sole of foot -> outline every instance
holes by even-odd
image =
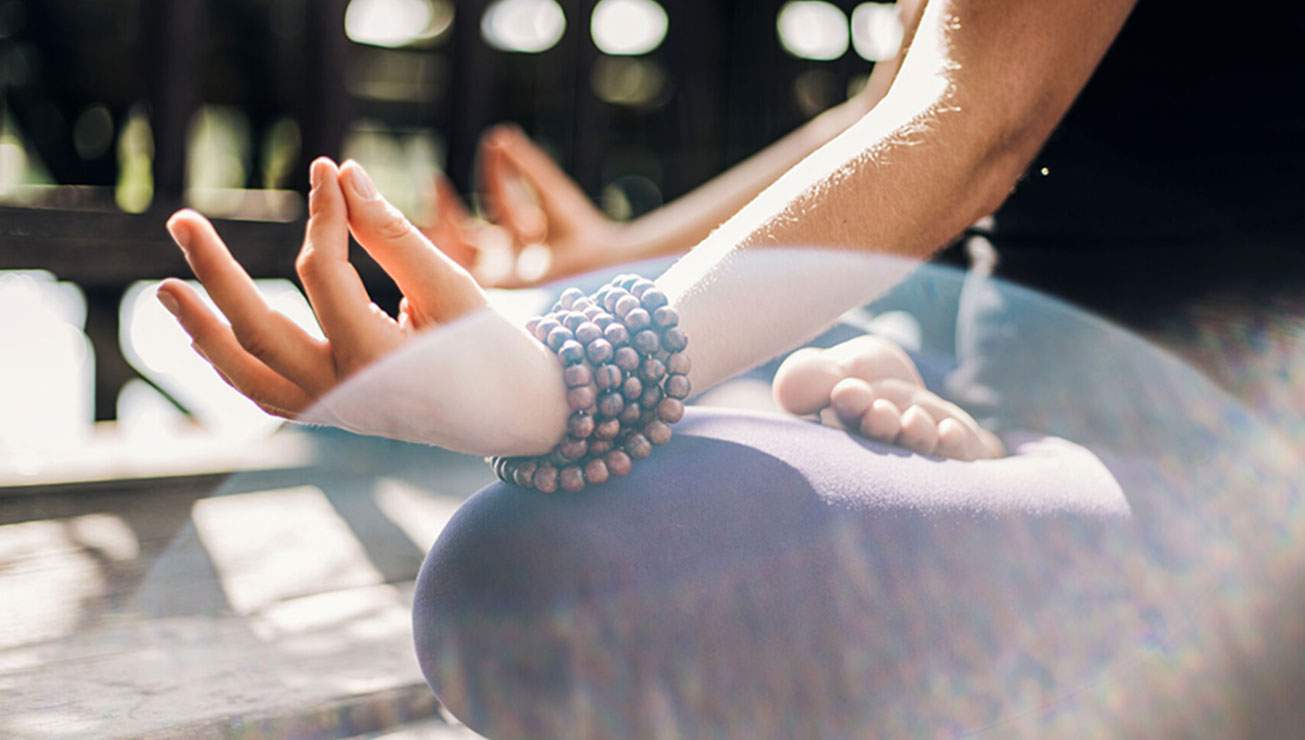
[[[825,423],[841,426],[862,435],[924,454],[961,460],[1000,458],[1006,453],[998,437],[982,427],[961,408],[928,390],[910,357],[896,344],[880,337],[869,335],[858,337],[828,349],[804,348],[792,353],[780,366],[771,389],[776,401],[783,409],[798,415],[820,414]]]

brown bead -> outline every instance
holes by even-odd
[[[621,425],[621,420],[618,418],[609,418],[596,423],[592,436],[596,440],[609,441],[615,438],[620,433]],[[637,409],[637,405],[631,405]]]
[[[645,409],[650,409],[654,408],[661,402],[663,395],[661,388],[655,385],[646,385],[644,392],[640,398],[640,405]]]
[[[667,379],[665,383],[665,389],[666,395],[674,399],[684,399],[690,394],[691,386],[689,379],[684,374],[672,374]],[[678,355],[672,355],[673,358]]]
[[[687,335],[678,326],[667,328],[662,337],[662,342],[669,352],[679,352],[683,350],[687,347],[688,341]]]
[[[640,306],[640,301],[632,295],[626,294],[616,301],[612,312],[619,318],[624,319],[627,314]]]
[[[595,418],[585,411],[576,411],[568,418],[568,433],[571,437],[579,439],[585,439],[592,435],[596,426]]]
[[[668,423],[674,423],[680,421],[683,417],[685,409],[684,405],[682,401],[674,398],[665,398],[657,405],[657,415],[664,421]]]
[[[569,387],[575,387],[589,384],[593,379],[593,374],[589,366],[584,364],[570,365],[564,369],[564,382]]]
[[[552,493],[556,491],[558,487],[558,469],[551,465],[545,464],[537,467],[532,477],[532,481],[536,489],[545,493]]]
[[[678,324],[678,315],[673,309],[668,306],[662,306],[653,311],[652,316],[652,321],[655,326],[664,329]]]
[[[494,457],[491,462],[491,467],[496,477],[502,480],[507,480],[505,473],[504,467],[508,459],[504,457]]]
[[[647,437],[639,433],[635,433],[628,438],[623,447],[625,452],[634,460],[640,460],[650,456],[652,449],[652,444]]]
[[[625,325],[630,332],[636,332],[648,328],[652,323],[651,317],[646,310],[641,307],[634,309],[627,313],[623,320]]]
[[[594,381],[599,390],[607,390],[618,387],[621,383],[624,376],[621,369],[615,365],[611,364],[600,365],[594,373]]]
[[[582,296],[575,301],[571,306],[571,310],[584,313],[585,311],[594,306],[592,299],[586,296]]]
[[[614,346],[623,346],[629,342],[630,335],[625,325],[619,322],[613,322],[604,329],[604,337]]]
[[[559,297],[558,302],[565,308],[571,308],[576,300],[584,297],[583,293],[579,288],[571,287],[564,290]]]
[[[606,482],[609,478],[609,471],[604,461],[600,459],[594,459],[585,464],[583,471],[585,481],[591,485],[599,485]]]
[[[626,346],[616,350],[613,361],[620,369],[630,373],[635,372],[638,368],[640,363],[640,359],[637,351],[634,348]]]
[[[592,322],[597,317],[604,314],[606,312],[599,306],[591,304],[583,310],[583,314]]]
[[[566,342],[574,339],[574,335],[572,331],[563,326],[559,325],[548,333],[546,342],[549,347],[555,351],[559,350]]]
[[[571,462],[562,452],[561,447],[557,446],[551,451],[547,457],[547,462],[559,469],[565,466]]]
[[[596,400],[596,389],[591,385],[570,388],[567,392],[567,401],[570,408],[574,411],[580,411],[594,407]]]
[[[644,427],[644,433],[651,443],[658,446],[663,445],[670,441],[672,434],[671,428],[666,422],[659,420],[653,420]]]
[[[546,343],[551,331],[560,327],[560,323],[551,318],[543,318],[537,324],[534,333],[535,337],[540,341]]]
[[[635,424],[639,419],[642,410],[639,404],[635,403],[631,403],[626,405],[618,418],[622,424],[629,426]]]
[[[593,318],[592,322],[605,332],[608,327],[619,322],[609,314],[601,313]]]
[[[565,365],[572,365],[577,364],[583,361],[585,356],[583,345],[574,340],[569,340],[557,350],[557,355],[560,361]]]
[[[625,406],[624,398],[617,391],[612,391],[604,394],[598,399],[597,406],[599,414],[610,418],[619,416]]]
[[[627,475],[631,472],[633,465],[632,461],[629,455],[621,450],[612,450],[604,458],[609,474],[613,477],[623,477]]]
[[[688,356],[682,353],[675,353],[670,355],[666,361],[668,373],[686,375],[691,371],[692,364]]]
[[[575,338],[583,344],[588,344],[599,338],[603,335],[603,331],[595,324],[590,321],[586,320],[577,325],[574,330]]]
[[[559,481],[560,485],[563,490],[571,493],[575,493],[583,490],[585,486],[585,482],[582,470],[577,466],[567,466],[560,471]]]
[[[514,481],[517,485],[525,488],[529,488],[533,487],[533,476],[538,466],[533,460],[526,460],[517,467],[514,474]]]
[[[596,457],[604,455],[612,449],[613,445],[612,440],[602,439],[595,439],[591,438],[589,442],[589,450],[588,454],[592,457]]]
[[[634,335],[632,343],[635,348],[641,353],[645,355],[655,355],[661,348],[661,341],[655,331],[650,329],[646,329]],[[677,331],[676,327],[667,331]]]
[[[643,278],[637,274],[633,273],[628,273],[619,276],[614,279],[614,283],[627,291],[631,290],[636,283]]]
[[[571,311],[561,321],[562,325],[570,331],[574,332],[582,325],[589,320],[581,312],[575,311]]]
[[[644,387],[642,381],[637,377],[631,376],[626,378],[622,386],[621,391],[624,397],[631,402],[635,401],[642,395]]]
[[[562,456],[568,460],[577,460],[582,458],[588,453],[588,444],[586,440],[582,438],[568,437],[561,444],[560,449]]]
[[[639,372],[639,376],[646,384],[658,384],[666,375],[666,368],[664,363],[654,357],[648,357],[641,364]]]
[[[612,345],[606,339],[600,338],[596,338],[586,346],[586,355],[590,361],[596,364],[607,362],[608,360],[612,359],[614,352]]]
[[[603,305],[609,312],[616,314],[615,308],[617,303],[624,297],[629,295],[626,290],[617,288],[609,292],[604,300]]]
[[[639,278],[629,289],[632,295],[641,298],[649,290],[655,287],[655,283],[653,281],[646,278]]]
[[[649,311],[653,311],[668,304],[668,299],[664,292],[654,287],[644,292],[641,298],[642,305]]]
[[[525,327],[528,333],[535,337],[539,323],[544,319],[542,317],[536,316],[528,320]]]

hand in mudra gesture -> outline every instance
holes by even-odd
[[[625,225],[611,220],[595,207],[578,185],[517,127],[503,125],[491,129],[481,140],[479,154],[481,194],[488,221],[475,218],[444,174],[435,175],[435,207],[438,217],[424,229],[424,234],[487,287],[516,288],[540,284],[627,261],[621,247]],[[527,247],[543,248],[548,255],[544,262],[524,270],[520,258]],[[508,252],[507,264],[500,264],[502,250]],[[496,259],[483,259],[492,252]]]
[[[167,224],[195,274],[231,325],[219,320],[184,282],[170,278],[159,287],[159,296],[193,340],[193,346],[227,382],[270,413],[290,418],[309,410],[346,379],[393,352],[423,329],[474,318],[477,332],[455,332],[447,346],[422,367],[422,377],[388,378],[385,396],[406,406],[332,409],[341,426],[478,453],[524,452],[551,444],[552,429],[566,417],[559,372],[551,353],[493,311],[472,276],[434,245],[378,193],[363,168],[351,161],[340,167],[324,158],[312,163],[308,226],[295,266],[326,340],[318,340],[268,306],[206,218],[190,210],[180,211]],[[397,283],[404,296],[395,319],[372,302],[348,257],[349,232]],[[544,423],[522,422],[522,409],[533,407],[531,416],[543,415]]]

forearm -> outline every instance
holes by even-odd
[[[1003,3],[935,0],[925,9],[920,28],[890,93],[871,112],[793,168],[658,280],[681,309],[682,322],[696,345],[693,382],[699,390],[807,339],[851,307],[865,302],[892,285],[908,265],[886,266],[884,254],[914,260],[931,254],[979,217],[995,210],[1076,94],[1126,17],[1131,1],[1044,6],[1034,0]],[[832,255],[814,249],[797,264],[790,253],[780,265],[762,248],[784,245],[842,250]]]
[[[701,241],[797,163],[855,123],[875,102],[859,96],[830,109],[769,146],[685,195],[627,224],[622,229],[622,258],[639,259],[683,253]]]

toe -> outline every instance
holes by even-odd
[[[902,414],[899,408],[888,399],[875,399],[860,419],[859,428],[862,434],[868,437],[890,443],[894,442],[902,430]]]
[[[979,457],[981,453],[981,444],[977,435],[964,424],[956,419],[948,417],[938,423],[938,439],[935,453],[939,456],[966,461],[970,461]]]
[[[781,365],[776,373],[772,389],[776,402],[788,412],[800,415],[812,414],[829,405],[832,389],[842,377],[836,362],[823,351],[815,348],[805,348],[792,353]]]
[[[897,441],[902,446],[925,455],[933,454],[938,442],[938,424],[926,410],[917,405],[911,405],[902,415],[902,428]]]
[[[870,408],[875,398],[873,391],[868,383],[858,378],[845,378],[836,384],[830,394],[830,403],[840,419],[847,427],[855,429],[860,425],[861,418]]]
[[[979,436],[984,452],[984,457],[995,459],[1005,457],[1006,453],[1004,445],[999,437],[990,431],[981,427],[979,429]]]

